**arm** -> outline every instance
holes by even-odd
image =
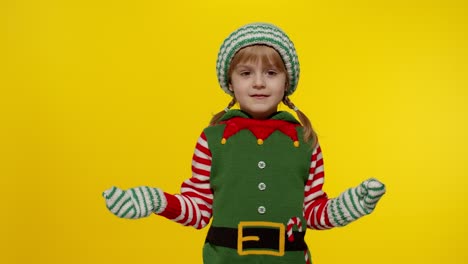
[[[174,195],[164,193],[165,197],[168,202],[168,205],[165,210],[157,214],[161,215],[180,224],[192,226],[198,229],[205,227],[208,224],[212,214],[212,207],[213,195],[210,187],[211,153],[208,146],[205,134],[203,133],[198,140],[196,146],[192,161],[192,177],[184,181],[181,186],[181,193]]]
[[[182,183],[181,189],[181,193],[173,195],[164,192],[158,188],[150,188],[145,186],[134,188],[124,191],[114,187],[104,192],[107,206],[112,213],[122,218],[126,218],[135,219],[148,216],[152,213],[158,214],[181,224],[192,226],[198,229],[202,228],[208,224],[212,213],[212,203],[213,195],[210,186],[211,155],[204,132],[198,139],[192,161],[192,177]]]
[[[308,181],[307,181],[305,188],[304,212],[308,227],[314,229],[327,229],[339,226],[344,226],[370,213],[374,210],[377,203],[385,192],[385,187],[382,183],[375,179],[370,179],[365,181],[355,188],[351,188],[343,192],[336,198],[332,199],[328,199],[327,195],[321,190],[324,183],[324,173],[322,153],[318,143],[312,155]]]
[[[318,142],[311,156],[311,162],[309,172],[309,176],[305,188],[304,212],[308,227],[314,229],[328,229],[333,227],[329,220],[327,210],[327,204],[329,200],[327,194],[322,189],[324,182],[324,164],[320,146]]]

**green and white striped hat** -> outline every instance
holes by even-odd
[[[291,95],[295,90],[298,84],[300,68],[296,51],[293,43],[286,34],[286,33],[276,26],[271,24],[263,23],[252,23],[243,26],[230,34],[224,41],[218,54],[217,63],[216,67],[218,80],[222,89],[227,93],[233,97],[233,93],[229,89],[229,79],[228,72],[231,61],[236,53],[241,49],[245,47],[258,44],[273,47],[279,54],[283,61],[288,74],[289,88],[286,95]]]

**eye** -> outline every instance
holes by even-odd
[[[239,73],[241,76],[245,76],[246,77],[250,75],[252,73],[249,71],[242,71]]]
[[[267,75],[271,76],[275,76],[279,73],[275,70],[268,70],[267,73]]]

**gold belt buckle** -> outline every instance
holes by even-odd
[[[264,255],[283,256],[285,249],[285,228],[284,224],[280,223],[269,222],[257,221],[248,221],[244,222],[240,222],[238,226],[238,243],[237,250],[239,255]],[[243,229],[246,227],[266,227],[275,228],[279,230],[279,244],[278,251],[266,250],[243,250],[243,242],[248,241],[260,241],[260,238],[257,236],[243,236]]]

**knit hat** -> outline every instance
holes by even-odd
[[[278,52],[282,59],[286,68],[288,77],[289,85],[286,95],[291,95],[295,90],[298,84],[300,68],[298,59],[294,45],[284,31],[274,25],[265,23],[254,23],[243,26],[230,34],[224,41],[219,50],[216,67],[218,80],[221,87],[227,94],[233,96],[233,93],[229,89],[229,78],[228,73],[230,64],[235,54],[241,49],[245,47],[258,44],[262,45],[266,45],[273,48]]]

